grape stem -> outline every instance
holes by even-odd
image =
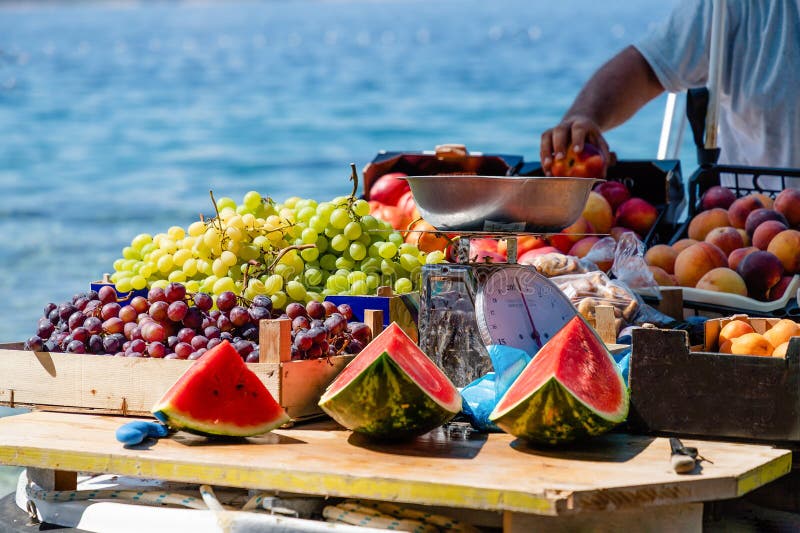
[[[287,253],[292,250],[302,250],[312,248],[316,248],[316,244],[304,244],[300,245],[294,245],[288,246],[280,250],[275,258],[271,264],[267,268],[267,272],[272,272],[274,268],[278,263],[281,258]]]
[[[357,198],[358,187],[359,181],[358,174],[355,163],[350,163],[351,170],[351,174],[350,179],[353,183],[353,189],[350,196],[348,197],[348,201],[347,208],[351,219],[359,221],[361,217],[355,213],[354,204]]]

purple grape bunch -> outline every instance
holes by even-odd
[[[311,359],[346,354],[358,354],[372,338],[372,332],[364,322],[353,321],[353,309],[347,304],[336,305],[329,301],[320,302],[312,301],[305,305],[298,303],[291,303],[287,305],[284,313],[278,317],[292,319],[292,345],[291,352],[293,360]]]
[[[25,342],[25,350],[78,353],[132,357],[145,357],[171,359],[196,359],[225,339],[230,342],[246,362],[258,362],[258,325],[260,320],[272,318],[272,300],[265,296],[256,296],[250,303],[238,297],[232,292],[224,292],[217,297],[217,308],[213,310],[214,300],[208,293],[188,294],[182,283],[171,283],[164,288],[151,288],[146,298],[141,296],[134,297],[127,305],[119,305],[115,289],[111,286],[74,295],[70,301],[59,304],[48,303],[38,323],[36,333]]]

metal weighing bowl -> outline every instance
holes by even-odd
[[[437,229],[445,231],[500,231],[557,232],[574,223],[581,215],[590,191],[596,183],[604,180],[589,178],[450,175],[406,176],[419,211],[423,218]]]

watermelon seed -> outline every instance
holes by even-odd
[[[244,388],[244,384],[240,383],[235,386],[236,390],[242,390]]]
[[[219,395],[219,391],[216,389],[214,389],[213,392],[214,395],[217,396]]]

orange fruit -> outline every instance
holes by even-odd
[[[733,320],[727,324],[721,329],[718,340],[719,347],[721,346],[726,342],[747,333],[753,333],[754,331],[753,327],[747,322],[740,320]]]
[[[777,346],[787,342],[791,337],[800,335],[800,328],[794,321],[787,319],[782,319],[765,332],[764,336],[773,346]]]
[[[757,333],[746,333],[731,340],[731,353],[738,355],[770,356],[774,349],[773,345],[761,335]]]

